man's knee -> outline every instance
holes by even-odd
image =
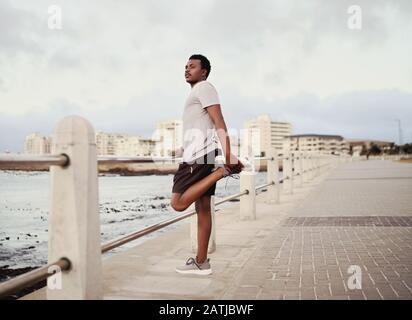
[[[183,204],[182,205],[178,199],[172,199],[170,205],[171,203],[171,207],[176,211],[180,211],[178,212],[184,211],[187,207],[186,205],[186,208]]]

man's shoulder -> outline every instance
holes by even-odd
[[[196,87],[200,88],[201,87],[211,87],[215,88],[213,84],[209,81],[205,80],[198,82],[196,86]]]

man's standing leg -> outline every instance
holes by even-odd
[[[195,208],[197,213],[198,229],[198,233],[197,231],[198,236],[197,263],[203,263],[207,258],[207,254],[209,241],[211,233],[212,224],[211,211],[211,203],[210,205],[211,197],[209,196],[201,196],[195,203]]]

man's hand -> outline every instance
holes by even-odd
[[[244,166],[236,156],[231,153],[230,154],[226,156],[226,168],[232,173],[238,173],[242,170]]]

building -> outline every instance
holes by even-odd
[[[238,157],[241,156],[241,142],[239,134],[237,132],[235,133],[228,132],[229,137],[231,146],[230,147],[231,153],[236,156]],[[220,145],[220,140],[219,142],[219,147]]]
[[[96,141],[97,153],[99,155],[116,155],[116,139],[120,136],[122,135],[109,133],[102,132],[98,131],[100,132],[96,132],[95,137]]]
[[[393,148],[395,144],[394,142],[383,141],[375,140],[370,140],[352,139],[348,139],[349,148],[354,156],[358,156],[362,154],[366,153],[371,149],[373,145],[377,146],[382,152],[387,152]]]
[[[115,140],[115,154],[119,156],[142,156],[149,155],[146,150],[143,150],[141,140],[143,140],[143,138],[136,136],[122,135],[118,135]]]
[[[297,135],[292,135],[287,138],[284,145],[285,149],[289,149],[291,151],[299,150],[300,151],[313,151],[318,152],[324,154],[345,154],[349,153],[349,144],[342,136],[336,135],[307,134],[301,134]]]
[[[52,138],[43,136],[37,132],[35,133],[29,134],[25,139],[24,149],[24,153],[29,154],[50,154],[51,150]]]
[[[97,154],[100,155],[132,156],[148,156],[153,154],[155,147],[155,141],[149,139],[145,139],[139,136],[131,136],[126,134],[97,132],[96,135],[96,140]]]
[[[167,121],[158,122],[156,126],[156,130],[153,136],[152,140],[156,141],[155,151],[155,155],[160,156],[170,156],[174,155],[174,151],[181,147],[183,144],[183,124],[182,120],[169,120]]]
[[[244,155],[249,154],[253,154],[253,156],[265,156],[270,148],[274,147],[279,151],[283,150],[284,141],[286,136],[290,136],[292,133],[292,125],[287,122],[273,122],[268,114],[264,114],[250,120],[245,123],[245,128],[243,138],[243,143],[242,152]]]
[[[139,155],[145,156],[149,156],[154,155],[154,154],[156,147],[156,142],[150,139],[146,139],[142,138],[139,141]]]

